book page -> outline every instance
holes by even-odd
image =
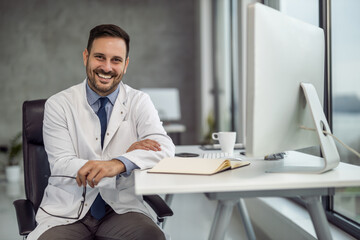
[[[233,169],[249,165],[251,163],[247,161],[236,161],[232,160],[231,163],[231,169]]]
[[[175,157],[173,158],[163,158],[160,162],[147,172],[152,173],[167,173],[190,174],[196,174],[209,175],[226,170],[231,168],[232,169],[248,165],[251,163],[243,161],[232,161],[225,159],[216,159],[194,158],[193,157],[189,158]]]
[[[154,173],[173,173],[194,174],[212,174],[230,167],[230,163],[228,160],[226,163],[225,159],[215,159],[193,158],[187,158],[176,157],[172,158],[163,158],[160,162],[147,172]]]

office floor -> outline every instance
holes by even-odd
[[[4,175],[0,175],[0,240],[18,240],[22,239],[18,233],[18,229],[15,211],[12,202],[17,199],[24,198],[25,195],[24,192],[23,180],[21,179],[19,183],[7,183],[5,179]]]
[[[169,218],[165,225],[165,232],[170,234],[172,240],[181,240],[185,239],[190,240],[196,240],[207,239],[211,227],[211,223],[216,207],[216,203],[212,201],[207,200],[203,194],[180,194],[175,196],[171,205],[175,215],[173,217]],[[15,211],[12,202],[17,199],[25,198],[23,180],[22,178],[19,183],[7,183],[4,176],[0,174],[0,240],[19,240],[23,238],[18,233],[18,229]],[[233,218],[227,232],[226,240],[237,239],[247,239],[239,215],[238,217],[238,212],[234,211]]]

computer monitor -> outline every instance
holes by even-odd
[[[140,90],[148,94],[153,102],[154,105],[158,112],[159,116],[162,121],[177,121],[181,120],[180,102],[179,91],[177,88],[142,88]]]
[[[328,135],[323,134],[322,130],[330,131],[329,127],[322,108],[322,104],[324,84],[324,61],[325,51],[324,33],[322,29],[315,26],[290,17],[276,10],[259,3],[248,5],[247,69],[246,124],[246,155],[260,157],[270,154],[320,145],[324,156],[323,166],[311,167],[291,167],[278,169],[277,171],[294,172],[324,172],[337,166],[339,162],[339,156],[333,139]],[[303,130],[301,126],[317,129],[317,131]]]

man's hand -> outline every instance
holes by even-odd
[[[126,152],[130,152],[137,149],[148,150],[157,151],[161,151],[161,149],[160,145],[157,141],[149,139],[144,139],[146,140],[139,141],[132,144]]]
[[[112,177],[117,175],[125,171],[125,166],[121,161],[116,159],[112,159],[112,160],[105,161],[93,160],[89,160],[84,166],[79,169],[76,179],[78,186],[82,186],[80,185],[86,186],[87,183],[92,188],[94,187],[99,183],[102,178],[107,177]]]
[[[86,186],[86,184],[93,188],[99,183],[102,178],[107,177],[112,177],[118,175],[126,170],[125,166],[119,159],[113,159],[108,161],[90,160],[81,168],[79,170],[77,174],[76,180],[78,185],[81,186],[81,185]],[[161,150],[159,143],[154,140],[147,139],[133,143],[127,151],[128,152],[138,149],[146,150],[159,151]]]

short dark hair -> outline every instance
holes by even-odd
[[[102,24],[104,25],[99,25],[91,29],[88,41],[87,48],[88,52],[90,53],[92,47],[93,41],[97,38],[109,36],[112,37],[117,37],[121,38],[125,41],[126,45],[126,58],[127,58],[129,54],[130,42],[130,38],[126,31],[119,27],[119,26],[112,24]]]

